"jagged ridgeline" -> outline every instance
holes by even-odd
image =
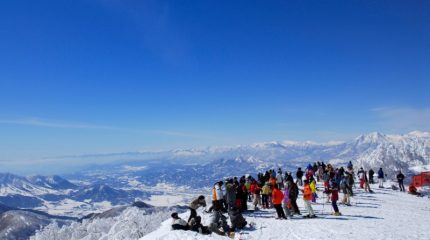
[[[403,135],[386,135],[378,132],[362,135],[349,141],[321,143],[309,142],[290,142],[292,141],[262,143],[250,145],[231,147],[213,147],[202,149],[181,150],[159,153],[137,153],[117,154],[118,158],[131,160],[103,166],[91,167],[80,173],[69,177],[84,179],[93,182],[101,179],[113,186],[136,186],[140,184],[153,185],[161,182],[196,187],[204,187],[212,185],[214,181],[229,176],[235,176],[245,174],[254,174],[259,171],[264,171],[270,168],[281,167],[286,170],[294,171],[299,167],[303,167],[310,163],[322,161],[340,166],[344,166],[351,160],[355,165],[366,169],[383,167],[389,177],[394,177],[394,173],[400,169],[407,173],[414,167],[422,167],[430,164],[430,133],[416,131]],[[115,158],[115,154],[104,157]]]

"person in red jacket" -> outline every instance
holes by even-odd
[[[279,190],[277,185],[273,185],[275,186],[272,186],[272,202],[277,213],[278,217],[277,219],[286,219],[285,213],[284,212],[282,208],[282,202],[284,198],[284,195],[281,190]]]
[[[337,204],[338,198],[339,200],[338,187],[335,181],[332,181],[330,185],[331,185],[331,198],[332,206],[334,210],[334,211],[333,215],[338,216],[342,215],[341,214],[339,211]]]

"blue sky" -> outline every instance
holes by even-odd
[[[151,150],[254,143],[273,140],[344,140],[366,132],[403,133],[414,130],[430,131],[430,5],[428,1],[154,1],[119,0],[29,1],[3,1],[0,11],[0,167],[18,169],[50,157],[79,154]]]

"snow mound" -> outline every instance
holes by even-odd
[[[294,215],[292,219],[280,220],[275,219],[276,212],[272,209],[265,209],[244,214],[247,221],[256,223],[254,228],[247,228],[240,232],[236,232],[234,239],[249,240],[272,239],[295,239],[299,240],[306,239],[354,240],[369,239],[417,239],[428,240],[430,235],[428,224],[430,220],[430,201],[428,197],[417,197],[398,191],[394,191],[389,188],[394,182],[384,182],[385,188],[379,189],[377,184],[371,185],[374,193],[367,193],[355,187],[355,196],[351,198],[351,206],[345,206],[338,203],[342,216],[336,216],[330,215],[333,211],[330,203],[325,203],[326,199],[320,190],[318,194],[317,203],[312,206],[318,218],[312,219],[305,219],[301,216]],[[140,240],[176,240],[227,239],[227,237],[214,234],[207,236],[188,231],[174,231],[170,230],[171,219],[163,222],[157,230],[141,238]],[[201,211],[198,213],[202,218],[203,225],[209,225],[209,215]],[[307,214],[301,195],[298,204],[303,215]],[[183,219],[188,219],[189,212],[178,215]]]

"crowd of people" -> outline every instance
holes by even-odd
[[[248,224],[241,213],[248,211],[248,202],[252,206],[251,211],[274,208],[276,212],[276,219],[288,219],[295,215],[301,215],[305,218],[313,218],[317,217],[312,207],[318,197],[317,181],[323,186],[322,197],[323,203],[331,203],[333,210],[332,215],[337,216],[342,215],[338,207],[339,193],[343,193],[342,204],[346,206],[351,206],[350,198],[354,195],[355,182],[358,177],[359,187],[366,192],[373,193],[369,185],[375,183],[373,178],[375,173],[372,169],[366,171],[361,167],[355,175],[353,165],[350,161],[346,167],[337,168],[323,162],[316,162],[307,166],[304,171],[300,168],[295,172],[295,181],[291,172],[283,172],[280,167],[277,171],[271,169],[263,173],[258,173],[255,179],[252,175],[228,178],[215,183],[212,189],[212,206],[206,212],[211,214],[208,226],[203,226],[201,220],[196,211],[199,207],[206,207],[206,198],[202,195],[192,201],[189,206],[190,212],[188,222],[179,218],[177,213],[172,213],[172,229],[190,230],[205,234],[215,233],[221,235],[229,235],[237,229],[242,229]],[[377,173],[379,187],[384,189],[384,172],[381,167]],[[403,184],[405,177],[400,170],[396,177],[398,181],[400,191],[405,191]],[[297,203],[301,191],[306,214],[302,215]],[[416,189],[412,184],[409,188],[409,193],[417,195]],[[230,224],[226,221],[230,218]]]

